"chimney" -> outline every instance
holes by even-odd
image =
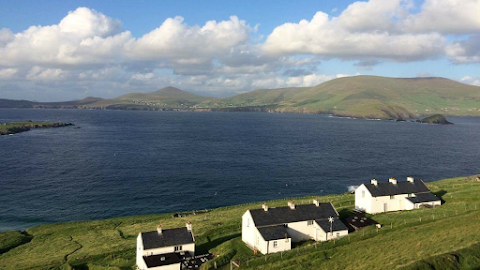
[[[186,227],[188,231],[192,231],[192,226],[191,222],[187,222],[186,225]]]
[[[395,185],[397,184],[397,180],[394,178],[389,178],[389,182]]]
[[[263,209],[266,213],[268,210],[268,205],[265,203],[263,203],[262,206]]]
[[[295,205],[293,201],[289,201],[288,204],[288,205],[292,211],[293,210],[295,209]]]
[[[320,204],[318,200],[319,199],[313,199],[313,204],[318,207],[319,207],[319,203]]]
[[[412,177],[407,177],[407,181],[411,183],[414,183],[414,178]]]
[[[371,185],[372,184],[376,186],[378,185],[378,181],[376,179],[372,179],[371,181]]]
[[[163,226],[159,225],[158,224],[157,229],[158,234],[162,234],[162,227]]]

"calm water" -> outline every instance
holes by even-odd
[[[480,118],[448,118],[456,124],[452,126],[440,126],[393,122],[346,119],[317,115],[250,113],[135,112],[123,111],[47,110],[23,110],[1,109],[0,122],[24,120],[74,122],[82,129],[66,128],[35,130],[14,135],[0,137],[0,230],[24,229],[37,224],[200,209],[257,201],[314,194],[339,193],[374,178],[385,181],[391,176],[402,179],[410,175],[429,181],[480,172]]]

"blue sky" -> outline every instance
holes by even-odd
[[[148,92],[170,85],[201,94],[222,97],[256,89],[315,85],[333,78],[363,74],[398,77],[435,76],[446,77],[466,83],[480,85],[480,0],[432,1],[394,0],[346,1],[24,1],[2,1],[0,3],[0,98],[51,100],[79,99],[88,96],[113,97],[130,92]]]

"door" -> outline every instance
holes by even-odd
[[[384,212],[387,212],[387,203],[384,203]]]

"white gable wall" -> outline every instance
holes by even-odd
[[[242,241],[246,243],[252,247],[252,249],[255,245],[255,239],[256,229],[251,214],[249,210],[247,210],[242,217]]]
[[[361,184],[355,191],[355,209],[361,210],[367,212],[367,213],[371,213],[372,209],[372,198],[371,194],[368,190],[364,184]]]

